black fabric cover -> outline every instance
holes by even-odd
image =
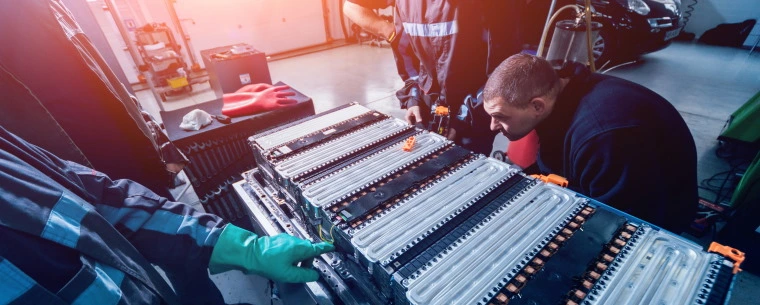
[[[756,19],[749,19],[739,23],[721,24],[714,28],[706,31],[699,39],[699,42],[712,45],[737,47],[741,47],[756,23]]]

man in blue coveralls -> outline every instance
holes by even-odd
[[[436,105],[450,107],[450,119],[448,137],[464,147],[476,152],[489,155],[497,132],[489,131],[489,119],[482,106],[482,89],[491,71],[507,57],[520,51],[521,43],[519,35],[520,11],[525,4],[523,0],[451,1],[417,0],[347,0],[343,7],[344,14],[364,29],[388,40],[393,49],[399,75],[406,85],[396,93],[402,109],[407,109],[405,117],[410,124],[418,123],[425,125],[430,119],[431,108]],[[394,22],[390,23],[379,17],[373,10],[393,6]]]

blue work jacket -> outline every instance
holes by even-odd
[[[206,276],[201,281],[209,282],[207,270],[211,252],[225,224],[219,217],[199,212],[184,204],[168,201],[142,186],[129,180],[114,180],[94,170],[75,163],[63,160],[19,138],[0,127],[0,304],[187,304],[195,302],[180,297],[183,286],[175,286],[176,294],[151,264],[156,264],[173,276],[191,279]],[[216,300],[222,301],[218,290],[209,292]]]

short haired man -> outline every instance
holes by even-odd
[[[491,129],[499,131],[512,141],[520,139],[533,129],[537,131],[540,141],[537,165],[541,172],[558,174],[568,179],[570,188],[589,197],[608,204],[673,232],[680,232],[687,228],[695,213],[697,199],[696,176],[696,150],[693,138],[686,124],[676,109],[664,98],[643,86],[616,77],[594,73],[582,68],[576,69],[572,76],[561,79],[547,60],[527,54],[518,54],[510,57],[500,64],[491,75],[484,90],[486,111],[491,117]]]

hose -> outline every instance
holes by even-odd
[[[694,1],[690,4],[686,6],[688,8],[684,10],[682,20],[683,18],[683,23],[685,29],[686,25],[690,19],[694,10],[694,6],[698,3],[698,0],[691,0]]]
[[[545,44],[545,41],[547,37],[550,26],[554,23],[554,21],[559,14],[565,10],[570,8],[575,9],[577,15],[581,13],[580,6],[572,4],[561,7],[557,12],[555,12],[552,16],[547,22],[544,27],[542,34],[541,40],[538,48],[537,55],[539,57],[543,57],[543,52]]]
[[[605,70],[600,72],[601,74],[605,74],[610,71],[618,68],[639,62],[639,60],[637,59],[635,60],[619,64],[615,66],[609,68]],[[605,67],[608,62],[609,64],[609,60],[605,65]]]

